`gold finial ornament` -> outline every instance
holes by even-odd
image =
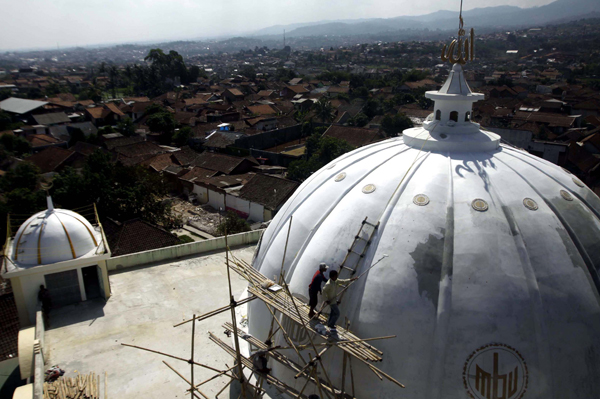
[[[444,45],[441,52],[441,58],[442,62],[450,61],[451,64],[457,64],[464,65],[468,61],[474,61],[474,29],[471,28],[469,38],[464,38],[466,33],[464,29],[464,22],[462,16],[462,0],[459,16],[459,20],[458,39],[454,39],[449,46]]]

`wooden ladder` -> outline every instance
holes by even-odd
[[[363,258],[371,243],[372,238],[379,226],[379,221],[375,224],[369,222],[367,216],[362,222],[357,234],[355,236],[353,242],[340,266],[339,272],[341,276],[342,271],[346,270],[350,272],[350,276],[354,276]]]

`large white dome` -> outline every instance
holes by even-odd
[[[101,241],[99,234],[89,222],[82,216],[72,211],[54,208],[50,199],[48,209],[32,216],[23,223],[14,237],[12,257],[14,262],[21,266],[30,265],[50,264],[75,259],[87,255],[95,250]]]
[[[427,94],[436,100],[436,116],[423,127],[404,131],[404,136],[362,147],[333,161],[305,181],[279,212],[261,238],[253,266],[268,277],[279,275],[289,222],[293,218],[285,262],[286,280],[295,296],[306,298],[309,281],[322,261],[339,268],[364,218],[380,223],[358,271],[364,270],[387,253],[387,258],[349,289],[340,307],[339,325],[348,316],[353,333],[364,338],[396,334],[398,338],[372,342],[385,353],[380,368],[407,386],[405,390],[379,379],[359,362],[354,365],[356,396],[360,398],[530,398],[600,398],[600,233],[600,199],[573,175],[557,166],[521,150],[499,144],[499,137],[469,121],[470,104],[480,98],[469,90],[459,66],[454,68],[444,90]],[[267,338],[271,318],[263,303],[256,301],[249,303],[249,332],[263,341]],[[324,358],[335,385],[340,386],[342,362],[341,352],[330,349]],[[274,374],[300,389],[305,383],[274,363]],[[450,116],[454,109],[460,111],[457,120]],[[349,272],[343,271],[340,278],[349,278]]]

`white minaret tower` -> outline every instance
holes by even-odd
[[[438,91],[429,91],[424,95],[435,102],[434,113],[424,122],[424,126],[403,131],[405,143],[410,146],[428,151],[488,151],[498,149],[501,137],[491,132],[481,130],[480,125],[471,121],[472,109],[472,103],[484,99],[484,95],[472,92],[464,76],[463,69],[459,63],[455,63],[443,87]]]

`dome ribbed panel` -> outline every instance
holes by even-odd
[[[381,368],[408,387],[400,392],[395,386],[380,381],[361,365],[355,365],[357,397],[465,398],[467,394],[462,380],[466,359],[479,348],[495,341],[516,349],[527,363],[529,397],[600,397],[598,384],[582,382],[600,379],[600,306],[597,283],[600,251],[600,200],[586,187],[580,187],[564,169],[519,150],[503,147],[494,153],[437,153],[408,149],[398,140],[390,140],[350,153],[313,175],[285,205],[264,235],[254,266],[269,277],[279,273],[290,215],[293,219],[286,261],[286,280],[295,296],[306,299],[308,282],[322,260],[337,268],[342,261],[364,217],[381,224],[359,268],[360,272],[387,253],[388,257],[349,290],[341,306],[341,323],[348,316],[354,333],[362,337],[397,335],[396,339],[377,341],[374,345],[385,353]],[[271,317],[258,300],[249,305],[249,330],[263,340]],[[339,385],[341,354],[330,350],[324,358],[333,381]],[[275,364],[274,373],[292,386],[303,383]],[[428,197],[425,206],[414,203],[419,195]],[[363,188],[371,183],[377,189],[366,195]],[[335,179],[341,172],[346,176],[336,183]]]

